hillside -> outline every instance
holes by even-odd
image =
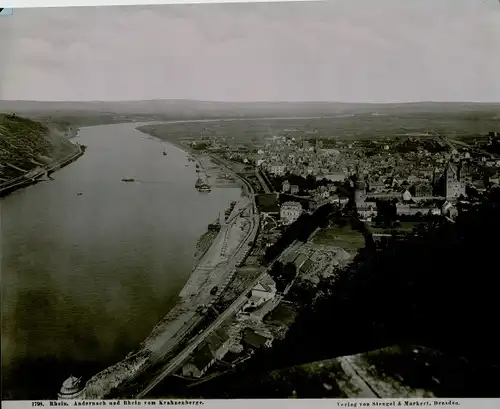
[[[187,389],[186,395],[193,398],[213,398],[222,396],[226,398],[249,398],[254,397],[271,399],[298,398],[314,399],[325,398],[408,398],[460,396],[464,393],[463,384],[471,381],[471,366],[458,357],[445,354],[440,351],[415,345],[395,345],[364,353],[311,362],[299,365],[268,371],[258,372],[247,377],[238,379],[230,372],[216,380]],[[447,375],[453,371],[453,378]]]
[[[0,111],[5,110],[18,113],[26,116],[51,115],[76,117],[97,114],[101,116],[125,115],[129,116],[158,115],[165,119],[203,118],[218,117],[234,117],[323,116],[343,114],[364,113],[389,114],[394,115],[424,113],[444,114],[483,113],[490,115],[498,115],[500,103],[444,102],[388,103],[352,103],[311,101],[297,102],[266,101],[260,102],[228,102],[173,99],[163,100],[125,101],[60,101],[0,101]]]
[[[13,115],[0,114],[0,181],[4,182],[10,179],[18,177],[31,170],[37,167],[41,167],[66,157],[75,152],[75,146],[68,142],[66,136],[68,129],[66,125],[51,123],[45,124]]]

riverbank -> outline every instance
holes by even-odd
[[[13,115],[0,114],[0,197],[8,195],[14,191],[39,182],[43,176],[47,176],[52,172],[71,163],[83,154],[85,148],[71,142],[70,139],[78,135],[79,128],[69,127],[63,123],[37,121]]]
[[[209,194],[199,193],[194,187],[196,177],[194,161],[188,164],[185,152],[168,146],[168,157],[162,156],[163,146],[135,130],[136,123],[82,128],[77,141],[88,147],[81,159],[53,175],[53,181],[22,190],[2,199],[3,228],[5,236],[2,278],[4,286],[4,328],[2,332],[4,396],[13,399],[52,399],[68,375],[74,373],[86,380],[123,359],[140,345],[174,305],[195,264],[194,251],[198,239],[231,202],[239,199],[240,191],[237,187],[214,189]],[[122,183],[121,178],[132,174],[138,183]]]
[[[139,131],[144,133],[154,139],[164,144],[168,144],[177,148],[185,152],[194,159],[194,163],[198,165],[200,171],[209,177],[209,168],[210,164],[217,165],[214,167],[221,169],[223,165],[216,163],[211,155],[197,151],[191,148],[187,145],[175,141],[165,140],[153,135],[147,133],[137,128]],[[245,186],[244,182],[236,175],[233,179],[239,186],[240,188],[244,188]]]
[[[215,296],[210,293],[214,286],[220,286],[226,281],[227,276],[244,257],[241,253],[242,248],[248,238],[252,236],[253,221],[244,223],[244,216],[236,217],[242,210],[252,204],[252,200],[248,196],[242,195],[233,210],[230,216],[234,216],[234,221],[222,227],[206,253],[201,257],[178,296],[177,303],[153,329],[149,336],[141,343],[138,349],[129,353],[125,359],[105,369],[88,380],[83,391],[82,398],[87,399],[97,399],[106,397],[115,390],[131,384],[135,378],[156,364],[174,355],[178,347],[184,342],[186,338],[205,318],[198,307],[211,304]],[[199,160],[198,155],[191,152],[182,145],[171,143]],[[241,179],[234,173],[235,180]]]
[[[12,193],[17,190],[39,183],[43,179],[40,179],[44,176],[50,177],[52,173],[72,163],[82,156],[85,152],[86,147],[78,144],[74,144],[77,151],[68,157],[45,166],[14,179],[6,182],[0,186],[0,197],[4,197]]]

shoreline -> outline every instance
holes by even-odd
[[[7,196],[18,190],[37,184],[41,182],[40,178],[45,175],[49,177],[52,173],[69,165],[81,157],[85,153],[86,147],[83,145],[71,143],[77,148],[77,152],[62,159],[54,162],[43,167],[40,171],[41,173],[35,176],[31,179],[26,178],[26,174],[5,183],[7,184],[11,183],[11,185],[0,188],[0,199]]]
[[[209,301],[206,294],[201,294],[203,290],[212,277],[212,273],[207,275],[207,270],[212,272],[219,267],[210,265],[206,259],[210,259],[210,253],[219,245],[220,239],[228,232],[221,230],[217,234],[211,244],[201,257],[197,260],[188,279],[178,294],[176,303],[151,330],[149,334],[139,346],[133,350],[122,360],[106,368],[88,379],[82,392],[82,399],[99,399],[104,397],[127,382],[132,380],[142,372],[155,365],[158,361],[175,352],[175,348],[184,340],[184,336],[194,329],[204,318],[197,313],[197,307]],[[251,192],[243,179],[233,171],[231,171],[236,182],[241,191],[241,195],[234,208],[233,213],[238,208],[238,204],[242,205],[251,198]],[[163,143],[169,144],[176,147],[195,158],[201,169],[205,170],[199,158],[204,154],[195,153],[187,147],[179,143],[167,141],[137,129],[142,133]],[[211,155],[205,155],[218,168],[227,167],[220,163],[215,163]],[[239,242],[234,251],[238,251],[240,243]]]

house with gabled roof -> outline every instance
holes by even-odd
[[[208,336],[205,342],[202,343],[195,351],[192,356],[190,361],[183,366],[182,371],[183,376],[198,378],[202,377],[215,362],[223,358],[230,348],[230,339],[228,334],[223,329],[219,328]]]
[[[249,300],[244,309],[250,307],[256,308],[263,304],[269,300],[275,297],[276,293],[276,284],[274,280],[267,274],[252,288],[251,293]]]

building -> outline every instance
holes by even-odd
[[[413,193],[415,197],[432,197],[433,193],[433,189],[431,185],[427,183],[421,182],[417,182],[413,187]]]
[[[77,399],[82,396],[84,389],[82,386],[81,378],[77,378],[71,375],[65,380],[58,394],[58,399],[63,400],[70,399],[68,400]]]
[[[412,196],[410,192],[408,191],[410,190],[405,190],[402,194],[402,198],[404,202],[407,202],[412,200]]]
[[[341,182],[345,180],[346,178],[346,174],[342,172],[331,172],[333,173],[324,174],[320,176],[317,176],[316,179],[319,180],[326,179],[332,182]]]
[[[246,346],[252,349],[256,349],[267,348],[271,347],[273,339],[258,333],[254,330],[250,328],[246,328],[243,332],[242,343]]]
[[[365,201],[366,195],[366,186],[364,182],[362,181],[357,181],[355,184],[355,200],[356,204],[360,204]]]
[[[356,210],[361,219],[362,219],[366,220],[377,216],[378,212],[377,206],[375,202],[364,202],[364,203],[357,205]]]
[[[372,192],[377,192],[375,193],[382,192],[385,188],[384,180],[383,182],[381,179],[376,179],[378,180],[371,179],[368,183],[368,185],[371,193]]]
[[[285,169],[286,169],[285,165],[277,162],[275,162],[271,164],[270,169],[270,173],[276,176],[281,176],[285,174]]]
[[[412,214],[412,209],[410,206],[410,204],[398,203],[396,205],[396,211],[397,215],[408,215]]]
[[[418,204],[412,203],[396,203],[396,211],[397,215],[438,215],[442,212],[434,206],[419,206]]]
[[[340,151],[338,149],[332,148],[324,148],[326,149],[321,149],[321,153],[327,156],[335,156],[340,155]]]
[[[469,185],[473,183],[472,174],[473,174],[473,170],[469,163],[466,161],[462,161],[460,165],[459,174],[459,181],[465,184],[465,185]]]
[[[251,295],[247,304],[244,308],[252,307],[254,308],[258,307],[276,296],[276,284],[270,276],[266,274],[251,290]]]
[[[334,194],[328,198],[328,202],[331,203],[338,204],[339,206],[343,206],[347,204],[349,202],[349,198],[343,197],[338,196],[340,195]]]
[[[201,344],[194,353],[190,361],[182,367],[182,376],[198,378],[202,377],[216,361],[222,359],[229,350],[230,346],[230,339],[227,333],[222,329],[218,329],[211,334],[204,343]]]
[[[300,190],[298,185],[291,185],[290,188],[290,194],[295,195],[299,193],[299,189]]]
[[[446,201],[443,205],[441,210],[443,215],[448,217],[452,219],[455,219],[458,214],[458,210],[453,206],[453,204],[448,201]]]
[[[448,162],[448,166],[446,167],[444,176],[445,182],[445,195],[447,199],[454,199],[460,197],[461,195],[465,195],[465,183],[460,181],[459,173],[459,169],[455,166]]]
[[[431,167],[427,167],[419,170],[419,174],[423,176],[424,178],[431,179],[433,178],[434,169]]]
[[[282,192],[285,193],[289,192],[290,190],[290,184],[288,180],[285,180],[282,184]]]
[[[286,202],[281,205],[280,211],[280,218],[284,225],[290,225],[298,219],[302,213],[302,207],[300,203],[296,202]]]
[[[441,171],[436,167],[434,170],[432,179],[432,183],[435,187],[436,186],[439,184],[441,176]]]

